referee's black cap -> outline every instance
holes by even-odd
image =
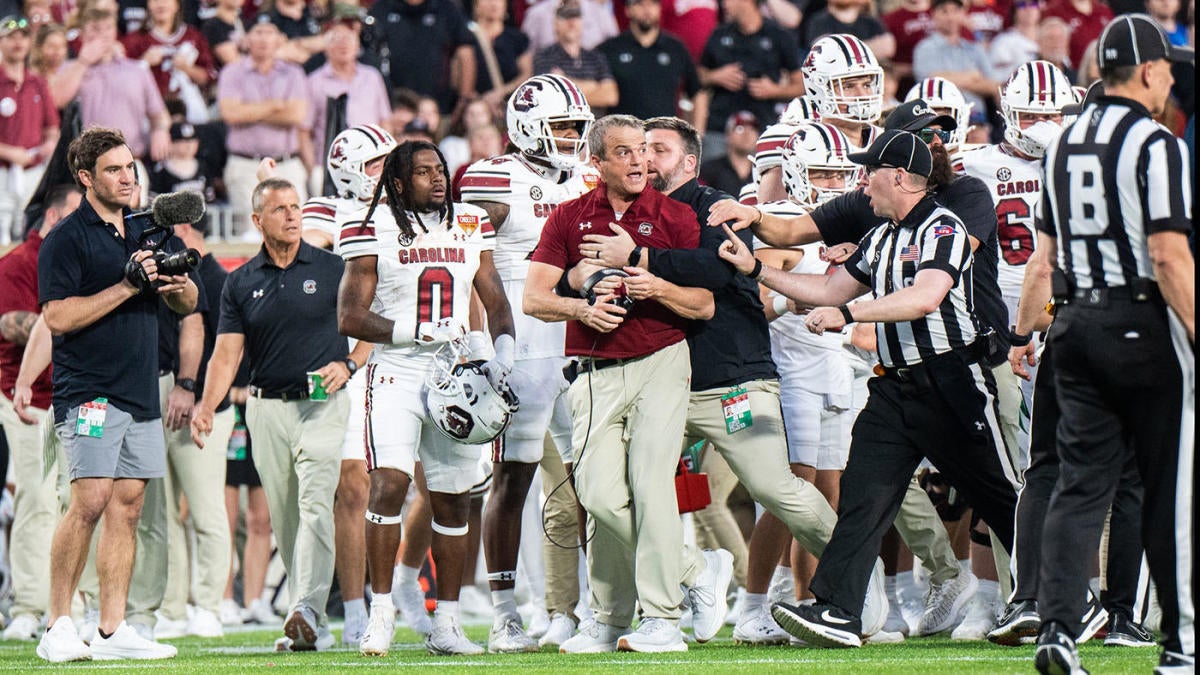
[[[897,129],[887,129],[881,133],[866,151],[848,154],[848,160],[867,167],[879,167],[902,168],[909,172],[928,178],[932,170],[932,155],[927,145],[912,133]]]
[[[1098,41],[1097,52],[1098,65],[1101,70],[1111,67],[1137,65],[1163,59],[1175,62],[1194,63],[1194,49],[1171,45],[1162,27],[1147,14],[1122,14],[1112,20],[1105,28]]]

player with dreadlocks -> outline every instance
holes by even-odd
[[[468,204],[455,204],[447,198],[450,179],[443,157],[434,144],[409,140],[388,155],[369,207],[351,216],[340,228],[339,249],[347,264],[339,295],[339,328],[344,334],[376,344],[371,364],[367,368],[366,460],[371,482],[366,529],[368,567],[374,594],[367,629],[359,646],[363,655],[387,655],[394,630],[395,611],[390,592],[393,565],[400,541],[401,510],[418,458],[424,467],[433,513],[433,558],[439,572],[434,626],[425,644],[433,654],[479,654],[483,650],[463,635],[458,614],[458,595],[467,549],[469,498],[483,446],[456,442],[444,434],[446,426],[428,416],[423,400],[427,377],[439,364],[438,352],[452,341],[457,349],[464,338],[473,287],[485,306],[496,355],[481,367],[494,390],[506,391],[505,379],[512,368],[515,343],[512,314],[493,261],[494,233],[486,211]],[[475,422],[468,407],[459,421],[467,428]]]

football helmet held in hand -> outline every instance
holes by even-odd
[[[483,367],[485,361],[477,360],[458,362],[463,351],[460,342],[449,344],[440,351],[434,362],[433,371],[428,379],[425,399],[427,414],[441,433],[455,442],[474,445],[488,443],[504,432],[519,406],[518,398],[506,384],[498,388],[493,385]]]

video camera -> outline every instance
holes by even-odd
[[[183,275],[197,268],[201,261],[200,252],[193,248],[171,253],[161,250],[164,243],[170,238],[173,226],[179,223],[194,224],[203,218],[205,211],[204,197],[191,191],[164,194],[156,197],[150,210],[131,213],[125,216],[126,221],[150,220],[152,224],[143,231],[138,241],[138,251],[152,251],[159,277]],[[131,257],[124,267],[124,278],[143,292],[155,287],[162,286],[164,282],[158,280],[151,282],[143,264]],[[151,240],[159,235],[164,235],[155,240]]]

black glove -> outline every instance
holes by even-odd
[[[139,293],[145,293],[152,289],[153,285],[141,261],[133,259],[138,253],[134,253],[127,262],[124,269],[124,279],[136,288]]]

